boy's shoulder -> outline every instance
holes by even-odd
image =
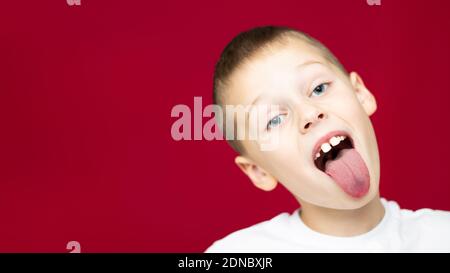
[[[394,216],[399,228],[398,230],[402,237],[418,243],[421,245],[420,250],[426,250],[439,251],[443,250],[447,251],[450,244],[450,212],[441,210],[426,208],[416,210],[404,209],[400,209],[397,203],[390,201],[388,203],[391,207],[391,211]]]
[[[429,231],[431,233],[438,234],[443,230],[446,234],[450,234],[450,212],[441,210],[426,208],[415,210],[401,209],[397,217],[400,217],[406,228],[409,227],[414,227],[422,229],[423,232]]]
[[[205,252],[259,252],[265,249],[269,245],[273,245],[273,243],[279,241],[279,234],[285,234],[288,229],[290,219],[292,214],[285,212],[277,215],[270,219],[253,225],[236,231],[214,242]]]

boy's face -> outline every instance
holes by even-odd
[[[376,101],[356,73],[346,75],[328,61],[318,49],[298,39],[292,39],[288,43],[274,46],[255,56],[235,71],[231,78],[226,103],[233,105],[277,105],[278,110],[272,111],[259,107],[251,107],[252,111],[258,111],[258,132],[263,139],[277,138],[277,144],[273,149],[267,150],[261,149],[261,140],[241,140],[245,154],[236,158],[236,163],[249,177],[256,186],[265,190],[274,189],[278,180],[300,201],[323,207],[338,209],[356,209],[366,204],[378,194],[379,178],[379,159],[376,138],[369,116],[376,111]],[[347,140],[346,144],[340,136],[345,136]],[[257,126],[251,122],[249,126]],[[329,140],[335,134],[336,138]]]

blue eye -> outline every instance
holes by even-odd
[[[285,115],[277,115],[277,116],[271,119],[268,123],[266,127],[267,131],[268,130],[272,129],[280,125],[283,121],[285,117]]]
[[[313,92],[312,93],[313,95],[318,96],[322,95],[328,87],[329,85],[329,83],[323,83],[314,88]]]

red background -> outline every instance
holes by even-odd
[[[233,163],[234,152],[222,141],[173,141],[170,134],[171,122],[170,111],[175,104],[193,105],[193,96],[202,96],[204,105],[211,103],[213,66],[224,46],[238,32],[255,26],[270,24],[292,26],[310,33],[331,48],[349,70],[358,70],[377,99],[379,108],[373,119],[379,143],[381,160],[381,191],[383,196],[398,201],[402,207],[414,209],[425,207],[450,210],[449,124],[450,108],[450,30],[449,25],[450,1],[383,1],[380,7],[368,6],[365,0],[325,1],[195,1],[82,1],[80,6],[68,6],[65,0],[48,1],[2,1],[0,10],[0,252],[64,252],[68,241],[79,240],[83,252],[201,252],[214,241],[233,231],[269,218],[281,212],[294,210],[298,206],[284,188],[280,187],[270,194],[255,189]]]

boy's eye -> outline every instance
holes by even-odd
[[[321,94],[325,92],[329,85],[329,83],[323,83],[314,88],[313,93],[312,91],[312,95],[316,96],[320,96]]]
[[[285,117],[285,115],[277,115],[277,116],[271,119],[267,124],[266,129],[268,130],[272,129],[276,127],[282,123]]]

